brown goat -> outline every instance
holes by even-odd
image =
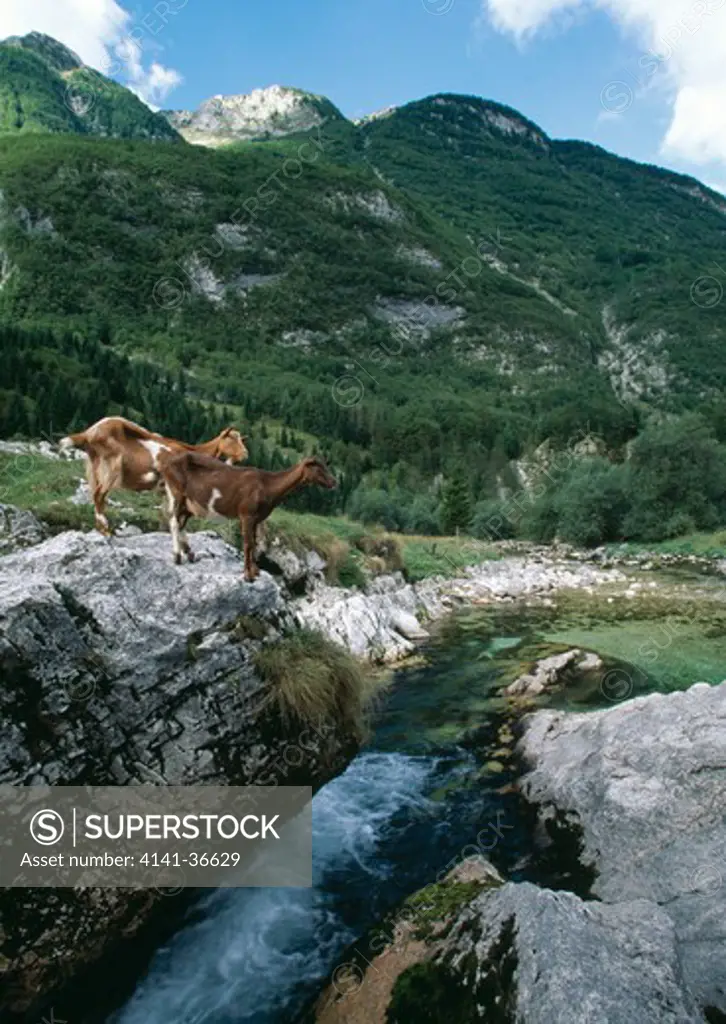
[[[249,456],[242,435],[233,427],[229,426],[216,437],[200,445],[192,445],[154,433],[122,417],[106,417],[84,431],[64,438],[60,442],[60,450],[77,448],[85,452],[87,478],[95,509],[96,528],[107,537],[111,532],[105,509],[108,493],[115,489],[125,489],[139,492],[156,489],[161,483],[158,461],[160,452],[195,451],[230,462],[242,462]]]
[[[244,573],[248,582],[260,575],[255,560],[257,528],[286,497],[303,486],[314,484],[328,489],[336,487],[336,481],[320,458],[306,458],[289,469],[273,472],[250,467],[235,468],[207,456],[191,452],[175,453],[163,452],[159,461],[169,500],[169,515],[175,563],[180,564],[184,553],[191,562],[194,557],[183,531],[191,515],[207,518],[238,519],[244,538]]]

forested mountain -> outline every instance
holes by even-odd
[[[554,141],[512,109],[472,97],[437,95],[353,124],[326,100],[292,90],[240,99],[175,118],[217,137],[214,148],[174,142],[92,138],[90,127],[80,131],[57,91],[74,58],[44,43],[42,51],[10,43],[0,47],[0,95],[18,95],[40,129],[0,134],[0,317],[9,349],[24,330],[34,372],[20,374],[18,361],[6,361],[0,393],[0,432],[39,432],[50,418],[55,428],[123,407],[159,427],[171,393],[206,410],[207,422],[193,413],[187,436],[212,428],[227,407],[251,433],[263,417],[316,439],[347,479],[339,501],[362,479],[365,488],[409,504],[422,499],[420,525],[430,524],[433,497],[451,473],[465,472],[471,500],[492,498],[517,482],[510,463],[548,438],[555,447],[584,432],[597,433],[615,459],[651,415],[699,411],[719,437],[726,437],[721,395],[726,379],[726,348],[720,250],[726,227],[726,200],[694,180],[616,157],[586,143]],[[154,369],[162,383],[145,406],[133,389],[83,389],[74,337]],[[56,409],[43,382],[50,375],[64,390],[63,411]],[[29,83],[25,61],[46,70]]]
[[[11,37],[0,44],[0,133],[60,132],[116,138],[177,139],[177,133],[163,116],[153,112],[132,92],[96,71],[85,66],[77,55],[51,37],[35,32],[22,37]]]

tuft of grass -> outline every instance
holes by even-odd
[[[316,724],[333,721],[344,724],[357,739],[361,740],[365,733],[365,706],[368,696],[369,684],[362,667],[349,653],[320,634],[312,630],[302,629],[289,634],[276,643],[264,646],[253,655],[255,667],[263,679],[271,685],[275,700],[283,717],[287,720]]]

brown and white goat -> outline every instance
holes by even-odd
[[[199,445],[192,445],[154,433],[122,417],[106,417],[80,433],[63,438],[60,443],[60,450],[75,448],[85,451],[87,478],[95,509],[96,527],[105,535],[110,535],[111,531],[105,512],[107,497],[111,490],[124,489],[138,492],[156,489],[160,485],[161,479],[158,462],[160,453],[197,452],[233,463],[244,461],[249,455],[242,436],[234,427],[228,427],[212,440]]]
[[[194,558],[183,529],[191,516],[221,519],[238,519],[244,538],[244,574],[249,582],[260,574],[255,559],[257,528],[285,498],[303,486],[316,485],[330,489],[336,487],[336,481],[320,458],[310,457],[283,471],[273,472],[250,467],[235,468],[198,453],[162,453],[159,461],[169,500],[169,517],[175,563],[180,564],[184,553],[191,562]]]

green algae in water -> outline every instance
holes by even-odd
[[[385,713],[376,724],[377,742],[384,749],[420,752],[461,742],[463,736],[495,715],[512,713],[512,702],[503,695],[503,689],[521,675],[531,671],[537,661],[577,646],[601,656],[605,666],[593,672],[565,671],[563,685],[530,701],[531,706],[585,710],[609,706],[638,694],[686,688],[698,681],[717,683],[726,678],[726,600],[719,599],[725,592],[724,583],[702,576],[659,573],[635,576],[641,590],[627,597],[606,587],[591,594],[581,591],[560,593],[555,603],[519,603],[470,608],[449,617],[439,625],[436,639],[426,648],[426,664],[397,672]]]
[[[582,646],[632,666],[635,674],[653,681],[653,688],[665,691],[684,689],[699,681],[715,684],[726,679],[726,604],[705,594],[689,595],[686,587],[686,593],[664,594],[650,593],[629,598],[623,596],[594,598],[585,603],[568,599],[561,604],[559,613],[549,626],[548,638],[573,646]]]

